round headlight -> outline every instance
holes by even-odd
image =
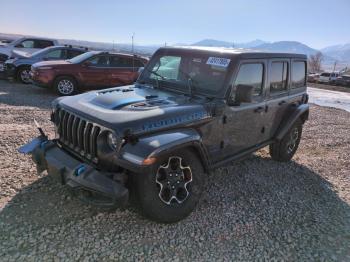
[[[111,132],[109,132],[107,136],[107,142],[111,149],[116,151],[118,148],[118,140],[115,134]]]

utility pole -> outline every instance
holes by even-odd
[[[335,61],[334,64],[333,72],[335,72],[335,68],[336,68],[337,61]]]
[[[134,56],[134,39],[135,33],[133,33],[131,39],[132,37],[132,53]]]

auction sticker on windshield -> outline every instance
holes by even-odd
[[[226,68],[229,64],[231,60],[231,59],[216,57],[209,57],[206,64],[214,66],[222,67]]]

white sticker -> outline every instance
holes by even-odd
[[[209,57],[206,64],[216,66],[222,67],[226,68],[229,64],[231,60],[231,59],[216,57]]]

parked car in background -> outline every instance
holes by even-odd
[[[3,66],[4,62],[10,58],[27,53],[31,54],[41,49],[52,46],[58,45],[58,41],[53,39],[46,38],[30,37],[23,37],[9,42],[1,42],[0,45],[0,71],[3,71]]]
[[[339,77],[338,77],[335,82],[335,84],[341,86],[345,86],[350,87],[350,75],[343,75]]]
[[[67,46],[53,46],[40,50],[36,52],[31,55],[21,55],[11,59],[7,60],[4,65],[4,72],[6,77],[10,79],[16,79],[21,82],[26,84],[31,83],[30,71],[33,64],[41,61],[60,60],[67,60],[87,52],[87,48]]]
[[[90,51],[69,60],[61,61],[47,61],[34,64],[31,69],[31,74],[34,84],[39,86],[52,88],[60,95],[71,95],[80,91],[132,84],[138,77],[139,73],[139,69],[144,67],[148,60],[147,58],[134,55],[97,51]]]
[[[321,73],[320,76],[317,81],[318,83],[322,83],[335,84],[335,82],[337,78],[338,76],[339,78],[339,73],[337,72],[323,72],[325,73]]]
[[[320,74],[318,73],[309,73],[307,78],[307,82],[313,83],[317,82],[320,76]]]

